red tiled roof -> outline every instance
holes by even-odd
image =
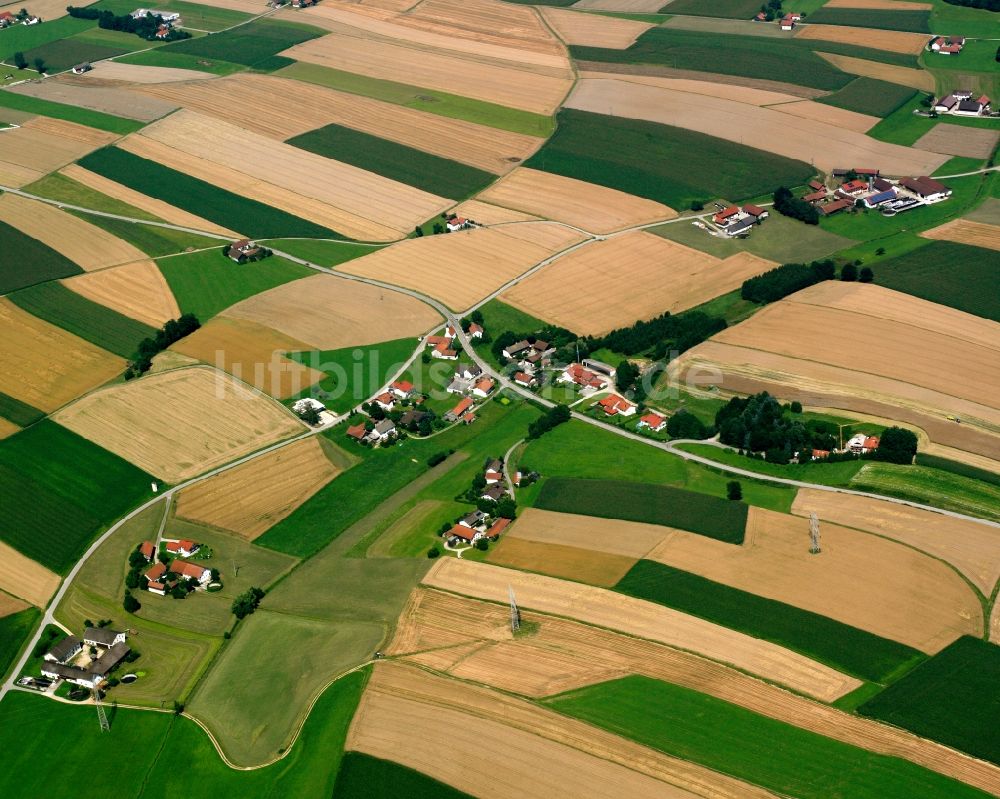
[[[179,559],[174,559],[170,566],[170,571],[179,575],[196,579],[200,579],[205,572],[208,571],[205,567]]]
[[[393,395],[389,392],[384,392],[375,397],[375,401],[379,403],[386,404],[394,404],[394,399]]]
[[[476,323],[471,323],[468,332],[470,335],[476,333],[480,333],[484,332],[484,328],[480,325]]]
[[[977,100],[977,102],[984,106],[990,104],[990,98],[985,94],[980,96]]]
[[[808,202],[815,202],[824,199],[827,195],[825,190],[821,191],[817,191],[806,195],[801,199]]]
[[[449,531],[445,537],[456,537],[470,542],[477,533],[477,532],[462,525],[456,524]]]
[[[626,410],[632,405],[627,400],[615,394],[611,394],[601,399],[599,403],[608,415],[613,415]]]
[[[429,346],[436,346],[442,343],[446,344],[450,343],[448,339],[444,336],[430,335],[425,338],[424,343]]]
[[[855,167],[854,172],[859,175],[875,176],[879,175],[880,170],[876,168],[861,168]]]
[[[748,204],[743,206],[743,210],[747,213],[758,217],[766,213],[765,209],[755,205]]]
[[[655,413],[648,413],[641,417],[640,421],[653,428],[658,427],[665,422],[665,418]]]
[[[346,433],[348,436],[359,440],[363,438],[366,434],[366,429],[364,423],[360,423],[358,424],[347,428]]]
[[[185,539],[174,542],[169,542],[165,545],[168,552],[178,552],[182,550],[189,551],[187,552],[193,551],[196,545],[194,541],[188,539]]]
[[[502,518],[494,522],[492,526],[488,529],[487,534],[490,538],[499,535],[508,526],[509,526],[512,520],[506,518]]]
[[[879,447],[880,439],[874,436],[870,436],[865,438],[864,445],[863,445],[865,449],[876,449]]]
[[[818,206],[819,211],[825,215],[828,215],[852,206],[855,201],[848,199],[839,199],[825,205]]]
[[[471,411],[463,415],[462,419],[465,424],[470,424],[475,421],[476,417]]]
[[[853,192],[864,190],[868,188],[867,182],[860,180],[853,180],[845,183],[840,187],[842,191]]]
[[[808,183],[809,187],[817,191],[825,189],[825,187],[823,183],[819,181],[813,180]]]
[[[474,388],[479,390],[484,393],[488,393],[494,387],[494,382],[491,378],[487,377],[483,377],[475,384]]]
[[[465,397],[452,409],[451,413],[456,417],[460,416],[473,405],[473,401],[471,398]]]
[[[739,213],[740,209],[736,206],[731,206],[721,211],[717,212],[714,216],[714,221],[721,221],[727,219],[732,216]]]
[[[530,375],[521,371],[519,371],[514,374],[514,381],[520,383],[527,384],[533,381],[535,379]]]
[[[140,546],[139,551],[147,560],[151,560],[155,553],[155,548],[152,542],[148,541],[144,541]]]
[[[148,586],[149,589],[164,591],[165,587],[164,583],[157,581],[149,581]]]
[[[811,455],[815,458],[824,458],[830,456],[830,451],[826,450],[813,449]]]
[[[162,563],[156,563],[145,572],[145,576],[151,581],[157,580],[165,574],[168,568]]]
[[[391,388],[395,389],[404,393],[408,393],[412,391],[414,387],[412,382],[403,380],[399,380],[392,383]]]

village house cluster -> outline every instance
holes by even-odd
[[[857,433],[849,439],[841,450],[833,450],[833,454],[847,453],[859,456],[873,452],[879,448],[880,438],[866,433]],[[813,449],[810,453],[810,460],[814,461],[827,458],[831,455],[831,451],[827,450]],[[799,462],[803,461],[802,455],[797,452],[796,456]]]
[[[21,11],[14,13],[7,11],[0,12],[0,30],[18,24],[30,26],[41,23],[41,18],[32,14],[25,9],[21,9]]]
[[[888,216],[945,200],[951,196],[953,190],[929,176],[905,177],[894,180],[880,176],[879,170],[872,168],[834,169],[831,176],[842,183],[832,189],[822,182],[813,180],[809,184],[810,191],[801,198],[814,205],[822,215],[828,216],[856,206],[859,202],[867,209],[879,208],[884,215]]]
[[[768,211],[756,205],[748,204],[741,207],[736,205],[725,207],[719,206],[719,210],[712,216],[712,223],[716,226],[716,230],[710,232],[720,232],[729,237],[746,236],[754,226],[760,223],[770,215]]]
[[[482,471],[473,482],[473,487],[467,494],[467,499],[475,500],[478,506],[476,510],[462,516],[449,528],[443,528],[441,532],[449,546],[474,545],[481,540],[496,541],[500,535],[511,523],[510,512],[505,515],[500,503],[505,500],[514,500],[506,484],[503,459],[490,457],[485,463]],[[519,486],[524,478],[519,470],[510,474],[510,481],[513,486]]]
[[[183,591],[203,589],[212,581],[212,570],[186,559],[192,557],[201,550],[201,545],[189,539],[164,539],[164,551],[170,559],[169,565],[162,562],[153,563],[156,554],[155,545],[150,541],[145,541],[140,544],[138,551],[147,563],[153,564],[144,573],[145,589],[151,593],[163,596],[170,592],[173,596],[176,589],[180,587]]]
[[[581,362],[569,364],[556,379],[556,383],[572,384],[577,386],[584,398],[607,388],[617,371],[614,367],[595,359],[585,358]]]
[[[72,634],[53,646],[44,656],[40,671],[42,676],[57,683],[64,680],[93,691],[100,687],[107,681],[109,676],[130,654],[130,648],[126,643],[127,636],[125,632],[116,631],[106,627],[86,627],[82,639]]]
[[[232,243],[225,249],[226,257],[235,262],[241,264],[258,261],[271,255],[273,251],[247,239],[243,239]]]
[[[974,117],[991,116],[991,100],[987,95],[983,94],[977,97],[973,97],[973,91],[956,89],[949,94],[938,99],[933,106],[933,110],[937,113],[958,116]]]
[[[148,16],[159,17],[161,21],[159,26],[154,35],[156,39],[167,39],[174,26],[180,26],[182,21],[180,13],[154,9],[138,8],[131,12],[130,16],[134,19],[139,20]]]
[[[932,39],[928,44],[927,49],[941,55],[951,56],[960,54],[965,45],[966,41],[965,37],[955,36],[944,37],[939,36]]]

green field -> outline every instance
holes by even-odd
[[[48,175],[35,182],[22,187],[26,192],[65,203],[99,211],[152,221],[163,221],[154,215],[95,190],[60,173],[56,172]],[[93,223],[96,218],[92,215],[80,217]]]
[[[776,464],[757,459],[752,459],[731,449],[717,447],[710,444],[694,444],[682,443],[677,448],[720,463],[756,472],[765,475],[797,480],[824,485],[847,486],[855,475],[862,467],[862,462],[854,460],[836,463]],[[878,430],[871,433],[876,435]],[[869,430],[870,426],[863,429]]]
[[[144,123],[70,105],[17,94],[9,91],[0,91],[0,109],[7,108],[74,122],[121,135],[126,135],[142,128]]]
[[[868,131],[868,135],[880,140],[892,143],[910,146],[940,123],[980,128],[994,128],[995,124],[990,119],[966,117],[949,116],[944,119],[915,115],[914,111],[927,111],[921,104],[921,100],[928,95],[919,91],[915,96],[901,106]],[[949,86],[948,91],[955,86]]]
[[[756,0],[717,0],[708,4],[701,0],[673,0],[663,9],[673,15],[688,15],[746,20],[751,20],[761,9],[761,3]]]
[[[938,456],[918,453],[916,460],[917,464],[953,473],[959,475],[994,484],[1000,486],[1000,473],[973,466],[963,462],[952,460]]]
[[[183,313],[194,313],[203,324],[219,312],[242,300],[288,282],[316,274],[311,269],[275,256],[259,262],[239,265],[224,257],[216,247],[209,250],[161,259],[157,263]]]
[[[26,53],[45,44],[63,39],[85,30],[96,27],[96,21],[64,17],[31,26],[17,24],[6,28],[0,41],[0,60],[12,63],[13,53],[20,51]]]
[[[389,761],[354,752],[344,754],[332,799],[396,799],[401,796],[410,799],[461,799],[469,795],[422,773]]]
[[[547,510],[664,525],[696,533],[728,543],[739,544],[743,542],[748,509],[744,503],[726,500],[663,485],[609,480],[585,480],[551,477],[545,481],[535,503],[536,507]]]
[[[543,321],[538,319],[497,299],[492,299],[479,309],[484,318],[483,325],[488,332],[495,337],[501,333],[508,331],[519,333],[532,333],[540,330],[547,324]]]
[[[46,419],[0,442],[0,503],[5,509],[0,538],[54,571],[62,573],[79,558],[96,531],[109,524],[148,495],[151,477],[129,463],[53,422]]]
[[[925,504],[982,518],[1000,521],[1000,487],[960,475],[921,466],[904,466],[886,463],[866,463],[850,481],[850,488],[909,499],[917,498]]]
[[[884,683],[891,681],[923,660],[925,656],[915,649],[813,612],[722,584],[691,573],[649,560],[639,560],[615,587],[617,591],[666,606],[777,644],[805,655],[841,671],[871,682]]]
[[[82,269],[64,256],[41,242],[22,233],[18,230],[4,222],[0,221],[0,250],[5,254],[0,264],[0,293],[7,293],[39,283],[82,273]]]
[[[807,181],[816,171],[809,165],[767,152],[691,131],[646,121],[607,116],[569,109],[559,111],[557,131],[537,153],[525,162],[526,166],[606,186],[682,209],[694,201],[726,197],[734,200],[768,194],[780,185],[795,186]],[[713,163],[712,170],[691,170],[691,163]]]
[[[0,415],[21,427],[25,427],[38,421],[44,417],[45,413],[15,398],[0,392]]]
[[[177,0],[166,0],[156,3],[155,10],[182,13],[183,28],[203,31],[216,31],[250,20],[252,15],[243,12]],[[91,7],[99,9],[108,9],[117,14],[126,14],[135,10],[135,4],[130,0],[102,0]],[[262,7],[261,14],[268,9]]]
[[[33,69],[35,58],[42,58],[47,72],[52,73],[65,71],[82,62],[90,62],[102,60],[127,53],[129,49],[93,43],[73,38],[68,38],[50,42],[23,52],[24,56]],[[142,45],[142,40],[134,36],[135,49]]]
[[[491,173],[373,135],[335,124],[330,124],[287,140],[287,143],[317,154],[340,161],[440,196],[458,200],[466,198],[484,188],[497,178]]]
[[[342,413],[357,407],[382,386],[390,375],[394,374],[412,358],[417,345],[415,338],[407,338],[358,347],[351,347],[328,351],[310,351],[289,353],[287,357],[324,373],[326,377],[317,385],[306,389],[302,394],[320,399],[328,407]]]
[[[819,102],[857,112],[882,117],[887,117],[912,99],[917,92],[913,88],[865,77],[859,77],[835,93],[818,98]]]
[[[256,237],[309,236],[328,238],[344,238],[337,233],[281,210],[241,196],[155,162],[113,147],[107,147],[95,151],[79,161],[81,166],[148,195],[185,209],[231,230],[237,230]]]
[[[306,260],[324,267],[332,268],[351,260],[377,251],[380,247],[341,241],[329,241],[318,239],[268,239],[262,241],[268,247],[285,252],[292,256]]]
[[[21,648],[37,624],[41,614],[37,608],[30,607],[20,611],[0,618],[0,680],[4,677],[20,652]]]
[[[997,677],[1000,673],[1000,646],[964,635],[859,708],[861,714],[910,730],[918,735],[935,740],[994,763],[1000,764],[1000,694],[996,689]]]
[[[930,11],[907,10],[848,8],[822,8],[808,15],[807,23],[826,24],[888,30],[904,31],[931,34]]]
[[[94,302],[67,288],[59,282],[49,282],[11,294],[9,299],[24,310],[120,356],[130,358],[136,351],[137,345],[145,338],[155,335],[155,331],[152,327],[123,315],[103,305]]]
[[[876,754],[761,715],[690,689],[640,676],[631,676],[561,695],[546,702],[555,709],[684,760],[695,762],[773,791],[779,795],[810,799],[954,799],[988,796],[981,791],[900,758]]]
[[[989,319],[1000,323],[1000,251],[943,241],[934,241],[899,257],[873,262],[877,284]]]
[[[293,60],[276,55],[297,44],[325,35],[326,31],[304,24],[265,20],[256,20],[247,24],[215,35],[178,41],[161,48],[162,53],[195,56],[204,59],[217,59],[266,71],[270,71],[291,64]]]
[[[933,7],[931,21],[934,31],[950,31],[947,35],[994,38],[1000,37],[1000,20],[996,19],[996,14],[985,10],[955,5],[942,0],[928,0]]]
[[[341,91],[364,96],[450,118],[460,119],[494,128],[541,137],[548,136],[554,128],[552,117],[451,94],[432,88],[425,88],[374,78],[303,62],[296,62],[276,73],[280,76],[312,83]]]
[[[206,72],[217,75],[223,76],[246,70],[246,66],[216,59],[209,60],[198,56],[172,52],[161,47],[131,54],[116,59],[121,63],[145,66],[153,66],[183,69]]]
[[[221,240],[169,228],[132,222],[76,211],[69,211],[89,223],[106,231],[138,248],[153,258],[181,253],[189,249],[221,246]]]

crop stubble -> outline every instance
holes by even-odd
[[[155,328],[161,327],[166,321],[178,318],[181,314],[176,301],[165,280],[153,261],[145,260],[108,269],[95,271],[64,280],[65,286],[88,299],[111,308],[126,316],[145,323]]]
[[[975,128],[940,122],[918,139],[913,146],[918,149],[958,156],[983,159],[989,158],[995,149],[1000,132],[993,130]]]
[[[921,237],[937,240],[944,240],[996,250],[1000,250],[1000,226],[962,219],[957,219],[921,233]]]
[[[936,92],[936,87],[935,79],[931,73],[925,70],[894,65],[837,54],[817,52],[817,54],[838,68],[847,73],[886,81],[925,91]]]
[[[567,44],[572,45],[625,49],[632,45],[639,36],[654,25],[649,23],[577,12],[561,8],[541,8],[540,13],[556,32]]]
[[[636,559],[620,555],[614,555],[561,544],[545,543],[507,535],[491,552],[489,559],[491,563],[515,569],[538,572],[557,577],[574,580],[602,587],[610,588],[617,584],[635,564]]]
[[[89,153],[94,150],[115,140],[115,135],[66,121],[42,117],[34,117],[23,122],[18,129],[4,131],[3,147],[0,153],[0,176],[17,186],[24,185]]]
[[[61,578],[53,572],[0,541],[0,589],[40,608],[44,608],[58,587]],[[0,616],[9,614],[0,611]]]
[[[917,55],[926,47],[929,36],[924,34],[835,25],[810,24],[800,26],[795,34],[797,38],[807,40],[828,41],[890,52]]]

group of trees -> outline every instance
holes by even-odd
[[[765,16],[767,21],[772,21],[782,15],[782,0],[768,0],[766,3],[761,5],[760,10]]]
[[[133,33],[146,40],[153,41],[159,29],[165,22],[161,16],[149,13],[136,19],[130,14],[117,15],[109,10],[99,10],[93,7],[77,7],[69,6],[66,11],[71,17],[83,19],[97,20],[98,26],[103,29]],[[163,41],[173,41],[190,38],[191,34],[186,31],[171,27]]]
[[[996,12],[1000,11],[1000,0],[945,0],[945,2],[955,5],[968,7]],[[998,57],[997,61],[1000,61],[1000,57]]]
[[[808,202],[794,196],[788,188],[782,186],[777,189],[773,196],[775,210],[784,215],[802,221],[807,224],[818,225],[820,216],[818,209]]]
[[[559,404],[545,412],[542,416],[530,423],[528,427],[528,439],[536,439],[545,433],[561,424],[567,422],[571,417],[571,413],[569,407],[565,405]]]
[[[572,345],[578,338],[574,333],[564,328],[552,325],[547,325],[539,330],[529,333],[521,333],[508,330],[501,333],[492,341],[491,352],[498,361],[503,361],[502,351],[510,345],[523,340],[533,344],[535,341],[542,340],[557,349],[556,358],[563,358],[559,350],[564,349],[563,354],[570,356],[566,360],[575,360]]]
[[[238,595],[234,600],[231,607],[232,612],[238,619],[242,619],[255,612],[255,611],[266,594],[264,590],[258,587],[253,587]]]
[[[836,268],[832,259],[822,261],[814,261],[810,264],[792,263],[782,265],[744,281],[741,288],[741,297],[745,300],[760,303],[773,302],[816,283],[835,278]]]
[[[581,340],[581,347],[590,352],[605,348],[628,355],[642,353],[651,349],[654,361],[662,358],[670,351],[683,352],[722,330],[727,326],[725,320],[711,316],[701,311],[688,311],[674,316],[668,312],[646,322],[641,320],[626,328],[620,328],[600,337],[587,337]]]
[[[844,265],[841,269],[841,280],[848,282],[858,281],[864,283],[871,283],[874,279],[874,274],[872,268],[865,266],[859,270],[857,262],[851,262]]]
[[[734,397],[716,413],[715,421],[721,443],[729,445],[750,453],[764,453],[767,461],[775,463],[788,463],[796,453],[808,449],[832,450],[838,445],[837,427],[831,423],[812,420],[806,423],[785,415],[792,409],[783,406],[766,391],[746,398]]]
[[[685,410],[681,409],[671,415],[667,422],[667,433],[673,439],[694,439],[701,440],[712,437],[715,433],[714,428],[706,425],[695,415]]]
[[[181,339],[197,330],[201,325],[195,314],[187,313],[176,319],[167,321],[154,337],[147,337],[140,342],[136,352],[124,375],[125,381],[140,376],[151,368],[153,357]]]
[[[14,64],[18,70],[24,70],[29,65],[27,60],[22,51],[16,51],[13,56]],[[39,74],[44,74],[47,70],[43,57],[35,57],[32,62],[32,65]]]

